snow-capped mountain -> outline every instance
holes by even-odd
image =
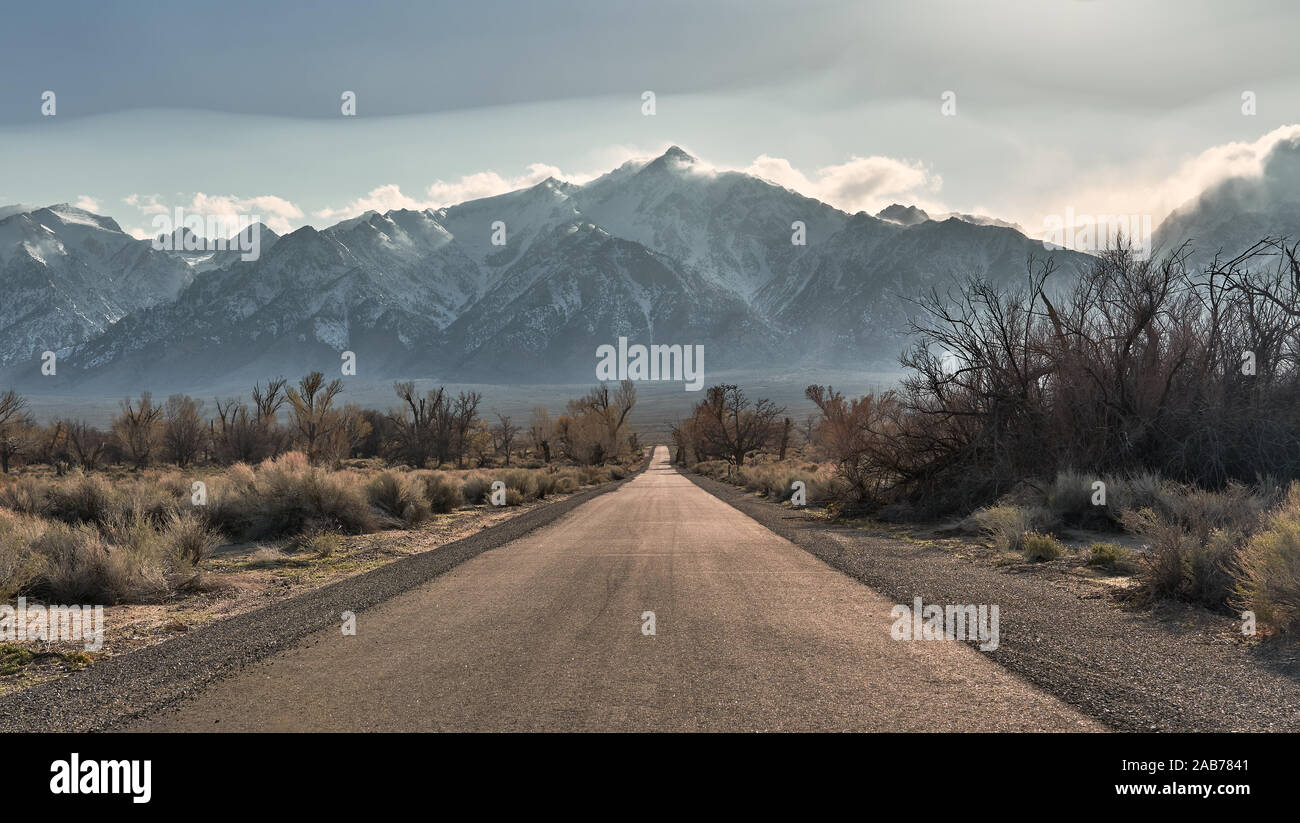
[[[0,326],[0,374],[29,381],[38,373],[31,352],[61,349],[59,380],[73,386],[119,391],[147,387],[188,389],[338,368],[342,351],[355,352],[359,374],[371,378],[425,377],[489,382],[584,381],[593,379],[596,347],[627,336],[631,342],[704,345],[706,368],[790,368],[809,363],[867,369],[892,366],[902,345],[911,296],[971,273],[1019,279],[1029,256],[1049,254],[1043,245],[1012,229],[958,219],[901,221],[845,212],[744,173],[714,171],[676,146],[650,161],[633,161],[582,186],[549,179],[529,188],[436,210],[369,212],[319,231],[308,226],[279,238],[263,226],[261,258],[245,262],[237,253],[161,252],[122,233],[114,221],[65,207],[22,212],[0,222],[0,285],[21,294]],[[1088,263],[1084,254],[1053,252],[1064,276]]]
[[[174,298],[192,277],[187,265],[151,248],[151,242],[130,237],[112,219],[64,204],[15,212],[0,220],[0,366],[11,368],[20,363],[34,364],[44,350],[59,352],[101,334],[130,313]]]
[[[159,236],[159,243],[169,255],[186,263],[196,274],[224,267],[244,259],[246,252],[256,246],[258,254],[265,253],[278,241],[279,235],[261,222],[245,227],[222,242],[211,242],[198,236],[186,226],[179,227],[168,236]]]
[[[635,241],[694,269],[706,280],[747,300],[789,271],[804,249],[824,241],[843,228],[849,216],[831,206],[741,172],[714,172],[675,145],[649,163],[632,162],[575,190],[572,195],[584,217],[615,235]],[[792,242],[795,221],[803,224],[806,243],[803,247]]]

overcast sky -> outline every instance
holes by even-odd
[[[851,211],[905,202],[936,211],[978,212],[1016,221],[1037,235],[1047,214],[1163,214],[1227,174],[1249,174],[1272,145],[1300,121],[1300,57],[1294,43],[1300,5],[1284,2],[1119,2],[1058,0],[646,2],[227,2],[207,5],[44,1],[5,8],[0,40],[0,204],[79,202],[143,234],[153,211],[174,206],[256,213],[277,229],[329,224],[367,208],[440,205],[536,182],[549,174],[580,182],[635,156],[653,155],[675,142],[716,167],[748,170]],[[342,92],[356,92],[356,117],[340,114]],[[656,115],[642,115],[642,93],[655,92]],[[55,116],[41,115],[44,91],[55,92]],[[955,93],[956,116],[941,113],[943,93]],[[1257,114],[1243,115],[1242,94],[1254,92]]]

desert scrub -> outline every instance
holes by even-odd
[[[196,567],[203,561],[209,558],[220,541],[203,519],[193,512],[172,513],[161,532],[163,549],[172,566],[177,569]]]
[[[1238,549],[1259,529],[1268,506],[1268,497],[1238,484],[1229,484],[1223,491],[1214,491],[1181,487],[1167,496],[1164,512],[1149,508],[1124,513],[1124,527],[1148,542],[1148,551],[1141,556],[1139,574],[1143,592],[1151,598],[1183,600],[1227,612],[1236,587]]]
[[[83,475],[69,482],[53,484],[48,494],[47,516],[72,524],[89,522],[97,524],[105,522],[114,508],[114,495],[108,483],[102,477]]]
[[[974,513],[974,518],[980,530],[992,539],[995,548],[1001,551],[1021,551],[1026,536],[1032,528],[1032,516],[1027,507],[1004,505],[983,509]]]
[[[1103,542],[1094,542],[1088,548],[1087,565],[1118,571],[1131,571],[1134,567],[1133,552],[1115,543]]]
[[[424,492],[423,483],[419,477],[387,471],[372,478],[367,485],[367,493],[370,503],[390,517],[398,520],[408,528],[413,528],[428,520],[432,513]]]
[[[497,473],[496,479],[500,480],[505,483],[508,491],[506,496],[509,496],[509,490],[517,491],[521,500],[536,498],[537,488],[534,472],[524,469],[508,469]]]
[[[252,485],[241,488],[228,482],[220,500],[211,513],[216,524],[230,536],[255,539],[298,534],[310,525],[323,526],[352,535],[374,531],[378,524],[358,475],[348,471],[331,472],[310,465],[302,452],[290,452],[258,465]]]
[[[486,475],[479,473],[472,473],[465,476],[462,482],[463,491],[465,502],[471,505],[477,505],[486,502],[486,495],[490,491],[492,480]]]
[[[16,674],[35,659],[35,655],[30,651],[16,645],[5,643],[0,645],[0,676],[4,676]]]
[[[1269,514],[1264,528],[1245,542],[1236,555],[1238,578],[1235,592],[1239,606],[1255,612],[1258,618],[1288,632],[1300,631],[1300,483],[1293,483],[1285,501]]]
[[[1064,552],[1064,547],[1054,536],[1031,531],[1023,533],[1021,544],[1021,551],[1026,559],[1035,562],[1042,562],[1058,559]]]
[[[48,514],[50,483],[32,476],[22,476],[0,486],[0,507],[23,514],[44,516]]]
[[[315,527],[308,529],[297,536],[290,542],[290,546],[294,551],[307,553],[319,558],[328,558],[336,555],[343,551],[345,545],[341,535],[327,528]]]
[[[32,544],[44,531],[44,525],[40,519],[32,516],[0,509],[0,602],[8,601],[26,589],[41,574],[42,560],[35,552]]]
[[[45,532],[32,545],[44,561],[41,575],[31,588],[32,592],[50,602],[114,604],[128,602],[152,602],[164,597],[168,593],[167,576],[160,550],[161,542],[156,532],[141,523],[126,523],[114,530],[119,543],[112,546],[97,529],[87,524],[72,526],[59,522],[51,522]]]
[[[441,472],[430,472],[421,476],[421,480],[425,498],[430,508],[431,512],[441,514],[450,513],[465,503],[465,495],[459,481]]]

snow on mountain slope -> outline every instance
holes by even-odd
[[[614,236],[590,222],[575,221],[538,238],[525,258],[509,268],[497,285],[448,329],[446,353],[456,374],[492,374],[521,381],[547,375],[570,380],[591,380],[594,375],[594,352],[601,344],[616,344],[620,335],[640,343],[705,345],[711,369],[750,362],[771,353],[770,337],[762,320],[740,298],[708,282],[688,268],[635,242]]]
[[[852,215],[744,173],[715,171],[675,146],[651,161],[632,161],[581,187],[549,179],[529,188],[436,210],[369,212],[320,231],[307,227],[282,237],[264,235],[260,260],[164,253],[123,235],[113,221],[64,206],[12,215],[0,224],[0,284],[17,297],[0,314],[0,369],[31,378],[33,350],[64,349],[59,372],[72,385],[128,390],[164,385],[198,388],[217,379],[243,382],[318,369],[335,374],[343,350],[357,353],[359,374],[371,378],[432,377],[481,381],[592,380],[596,347],[626,336],[635,342],[705,345],[707,369],[833,364],[866,367],[892,364],[903,345],[910,298],[931,286],[946,288],[965,275],[983,273],[1002,280],[1021,277],[1028,255],[1046,256],[1045,248],[1016,231],[963,219],[933,220],[918,209],[896,208],[885,220],[863,213]],[[1064,276],[1086,264],[1086,256],[1056,251]],[[791,242],[800,223],[805,243]]]
[[[184,264],[152,249],[149,241],[138,240],[124,233],[114,220],[69,206],[59,205],[10,214],[0,222],[0,285],[5,296],[0,302],[0,369],[21,362],[30,363],[45,350],[59,351],[100,334],[129,312],[173,299],[191,276]]]
[[[803,247],[792,244],[795,221],[804,223],[807,245],[817,244],[843,227],[849,216],[823,203],[740,172],[713,172],[675,145],[645,165],[628,164],[577,189],[571,195],[584,217],[614,235],[632,240],[690,266],[711,284],[750,300],[770,282],[786,274]]]

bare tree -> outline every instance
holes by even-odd
[[[498,414],[498,425],[493,427],[492,432],[495,447],[498,453],[503,453],[506,468],[510,466],[511,455],[514,441],[519,431],[519,427],[512,424],[511,417]]]
[[[34,425],[33,420],[27,409],[28,404],[26,399],[12,389],[0,396],[0,468],[5,474],[9,473],[12,459],[26,450],[30,441],[30,429]]]
[[[556,424],[550,417],[546,407],[538,406],[533,408],[529,429],[529,435],[536,450],[541,453],[545,462],[550,464],[552,457],[552,447],[556,437]]]
[[[68,449],[73,460],[84,470],[92,471],[99,467],[109,444],[108,438],[104,433],[82,421],[73,421],[64,424],[66,428]]]
[[[286,390],[290,409],[291,423],[297,439],[304,450],[310,463],[316,463],[324,457],[334,435],[344,424],[343,417],[334,406],[334,400],[343,388],[342,380],[336,378],[327,384],[322,372],[314,371],[301,379],[297,387],[290,387]]]
[[[151,394],[145,391],[140,397],[138,404],[133,404],[129,397],[122,400],[120,406],[121,412],[112,425],[113,432],[137,470],[147,467],[157,446],[160,435],[159,426],[163,409],[153,404]]]
[[[428,391],[422,398],[417,394],[413,382],[398,382],[393,389],[403,405],[389,413],[392,430],[392,442],[389,447],[392,455],[412,466],[421,467],[431,460],[439,467],[446,458],[450,448],[454,421],[450,398],[442,387]]]
[[[182,469],[196,461],[204,449],[207,432],[203,422],[202,411],[203,403],[183,394],[177,394],[169,397],[164,408],[163,442],[165,453]]]
[[[696,406],[696,417],[700,424],[702,437],[712,452],[724,457],[738,467],[743,466],[747,454],[763,447],[774,435],[776,418],[785,412],[783,407],[778,407],[766,398],[751,402],[742,389],[731,383],[708,388],[705,399]]]
[[[452,413],[452,428],[455,440],[454,445],[457,457],[457,468],[464,468],[464,459],[469,447],[468,437],[478,418],[477,411],[478,406],[482,399],[481,393],[461,391],[454,403]]]

